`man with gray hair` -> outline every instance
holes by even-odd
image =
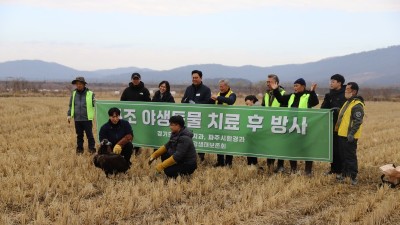
[[[271,86],[272,83],[276,83],[280,86],[278,88],[281,95],[285,95],[285,91],[283,87],[279,85],[279,78],[277,75],[273,74],[269,74],[267,77],[266,86],[267,86],[267,90],[265,94],[261,105],[267,107],[287,107],[287,105],[283,104],[282,104],[278,101],[274,95],[273,90]],[[277,163],[277,167],[278,168],[274,169],[274,165],[275,159],[269,158],[267,160],[268,173],[272,171],[277,173],[280,172],[284,172],[284,160],[279,159]],[[254,160],[255,164],[258,161]]]
[[[211,96],[212,102],[213,100],[216,105],[234,105],[236,101],[236,95],[231,89],[229,83],[229,81],[225,79],[219,81],[219,87],[220,91],[218,94],[214,95]],[[225,156],[221,154],[217,154],[217,162],[214,167],[232,166],[233,155],[227,155]]]

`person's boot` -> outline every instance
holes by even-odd
[[[290,173],[292,174],[296,174],[297,172],[297,161],[290,161],[290,165],[291,169]]]
[[[312,170],[313,162],[311,161],[306,161],[305,164],[305,175],[309,177],[313,176],[312,175]]]
[[[83,154],[83,150],[84,152],[83,148],[79,147],[77,147],[76,150],[76,154]]]
[[[205,158],[205,153],[198,153],[199,158],[201,162],[204,162]]]

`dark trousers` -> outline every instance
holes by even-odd
[[[277,160],[277,168],[285,167],[284,166],[284,160]],[[274,165],[275,159],[267,159],[267,165],[268,167],[272,165]]]
[[[247,165],[257,165],[258,161],[257,157],[247,157]]]
[[[88,146],[89,150],[95,149],[95,142],[92,130],[92,121],[75,121],[75,129],[77,137],[77,150],[82,151],[83,151],[83,147],[84,141],[83,136],[84,138],[84,131],[86,134],[86,136],[88,140]]]
[[[333,135],[333,160],[331,164],[331,168],[330,172],[337,174],[340,174],[342,171],[342,161],[340,156],[339,147],[338,133],[336,132],[334,132]]]
[[[174,178],[185,175],[191,175],[197,168],[197,164],[191,164],[177,163],[173,165],[164,169],[164,173],[168,176],[166,177]],[[172,156],[166,152],[165,154],[161,155],[161,160],[163,161]]]
[[[124,145],[122,149],[121,154],[129,164],[130,166],[131,164],[130,159],[133,152],[133,150],[134,148],[132,143],[130,142],[128,142],[128,143]]]
[[[232,155],[225,155],[217,154],[217,164],[222,165],[232,165],[233,157]]]
[[[307,173],[311,173],[312,171],[313,161],[305,161],[305,172]],[[297,161],[290,160],[290,165],[292,173],[293,172],[297,170]]]
[[[346,137],[342,137],[338,136],[339,142],[339,148],[340,156],[342,160],[342,175],[346,177],[350,177],[350,178],[354,179],[357,177],[358,171],[358,164],[356,151],[357,149],[357,142],[356,138],[353,142],[348,142]]]
[[[198,153],[198,155],[201,161],[204,161],[205,159],[205,153]]]
[[[133,152],[134,152],[136,156],[140,154],[140,147],[133,147],[133,146],[132,144]],[[157,150],[156,148],[155,150]]]

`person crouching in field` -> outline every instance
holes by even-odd
[[[179,116],[173,116],[169,119],[171,134],[171,136],[169,140],[166,144],[162,146],[150,156],[148,163],[150,165],[156,159],[160,156],[162,162],[158,164],[155,168],[158,173],[160,173],[163,171],[169,177],[175,178],[180,175],[189,175],[193,173],[197,168],[197,155],[192,138],[194,134],[185,127],[185,123],[183,117]]]
[[[248,106],[253,106],[258,100],[256,96],[252,95],[249,95],[245,97],[245,104]],[[247,157],[247,165],[257,165],[258,162],[257,157]]]
[[[102,126],[99,133],[99,139],[102,140],[107,139],[111,144],[114,153],[122,155],[129,165],[131,165],[130,159],[133,152],[133,146],[132,142],[133,138],[133,131],[131,126],[127,120],[120,119],[120,110],[114,107],[109,109],[108,113],[109,117],[109,121]]]
[[[70,124],[71,118],[74,119],[76,135],[77,135],[77,142],[76,153],[79,154],[83,153],[84,131],[88,140],[88,150],[91,154],[96,152],[95,146],[95,142],[92,130],[93,125],[92,122],[94,118],[94,114],[95,94],[90,90],[86,86],[86,82],[84,77],[75,77],[77,78],[71,82],[76,86],[76,89],[72,92],[69,103],[69,109],[67,113],[67,120]]]

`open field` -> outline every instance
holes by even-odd
[[[233,168],[213,168],[216,156],[206,155],[206,164],[200,165],[190,181],[179,179],[166,181],[163,176],[155,176],[153,167],[147,166],[147,159],[151,150],[147,150],[137,157],[132,157],[133,167],[125,174],[107,179],[101,170],[93,166],[91,154],[86,153],[79,156],[75,154],[75,135],[74,126],[66,121],[68,97],[29,97],[19,98],[0,98],[0,193],[0,224],[397,224],[400,220],[400,189],[379,188],[380,177],[379,166],[388,163],[400,163],[400,140],[398,136],[400,124],[400,103],[388,102],[367,102],[363,136],[359,142],[358,154],[359,158],[359,186],[337,183],[333,176],[324,176],[323,172],[328,171],[329,163],[316,163],[314,177],[260,174],[246,165],[244,157],[235,157]],[[299,168],[303,169],[305,165],[301,164]]]

